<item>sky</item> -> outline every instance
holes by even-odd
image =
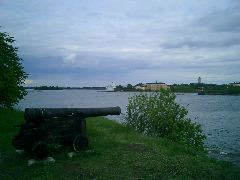
[[[197,82],[197,77],[201,77],[203,83],[215,83],[220,84],[240,81],[240,0],[203,0],[199,1],[187,0],[170,0],[166,1],[156,0],[73,0],[70,1],[62,0],[55,1],[51,0],[0,0],[0,31],[9,33],[16,41],[14,45],[19,48],[18,54],[23,60],[24,69],[29,75],[25,85],[30,86],[50,85],[67,86],[105,86],[113,83],[124,85],[130,83],[164,82],[168,84]]]

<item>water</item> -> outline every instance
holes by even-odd
[[[196,94],[177,94],[177,101],[188,109],[189,113],[188,115],[192,120],[201,124],[204,132],[207,136],[205,143],[205,145],[209,153],[209,155],[220,159],[230,161],[236,164],[240,165],[240,96],[213,96],[209,95],[200,96]],[[18,104],[17,108],[23,110],[27,107],[69,107],[67,108],[76,107],[101,107],[120,106],[123,113],[125,112],[129,97],[134,95],[136,93],[130,92],[102,92],[90,90],[51,90],[47,91],[29,91],[28,95]],[[108,118],[121,122],[121,117],[117,116],[110,116]]]

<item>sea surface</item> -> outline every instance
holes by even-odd
[[[189,112],[188,116],[194,121],[202,125],[202,128],[207,137],[205,141],[205,146],[210,156],[223,160],[230,161],[240,166],[240,96],[207,95],[201,96],[194,93],[182,93],[177,95],[177,101],[182,105],[187,108]],[[89,90],[46,90],[42,91],[34,90],[28,90],[28,93],[24,100],[20,101],[16,108],[23,110],[26,108],[33,107],[37,108],[42,107],[54,108],[65,107],[69,108],[76,107],[103,107],[120,106],[123,114],[126,112],[126,107],[128,103],[128,98],[136,94],[133,92],[108,92]],[[108,118],[122,123],[123,116],[108,116]]]

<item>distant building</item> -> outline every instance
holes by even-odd
[[[240,86],[240,82],[235,82],[233,83],[229,83],[229,85],[236,86],[234,87]]]
[[[142,91],[146,90],[146,85],[142,84],[141,85],[137,85],[136,84],[135,89],[140,90],[144,90]]]
[[[198,84],[201,84],[201,77],[198,77]]]
[[[161,89],[169,89],[169,86],[167,84],[163,83],[159,83],[155,82],[157,83],[147,83],[145,88],[146,90],[155,91],[159,91]]]

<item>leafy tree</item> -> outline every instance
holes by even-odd
[[[130,84],[127,84],[127,89],[132,89],[134,87]]]
[[[121,85],[117,85],[115,89],[113,90],[118,91],[123,91],[124,89],[125,88]]]
[[[27,75],[24,71],[23,67],[21,64],[22,59],[18,57],[17,53],[18,49],[18,48],[14,47],[13,44],[15,40],[6,33],[4,32],[5,33],[0,32],[0,107],[11,107],[15,104],[26,95],[26,92],[21,85],[27,77]]]
[[[186,116],[188,112],[184,107],[175,102],[176,95],[167,90],[161,90],[160,92],[152,93],[148,95],[142,93],[129,98],[129,102],[127,108],[127,112],[125,116],[125,123],[136,130],[145,134],[155,136],[162,137],[166,137],[174,141],[183,143],[191,146],[197,149],[203,149],[203,140],[205,139],[205,135],[202,133],[201,126],[193,122]]]

